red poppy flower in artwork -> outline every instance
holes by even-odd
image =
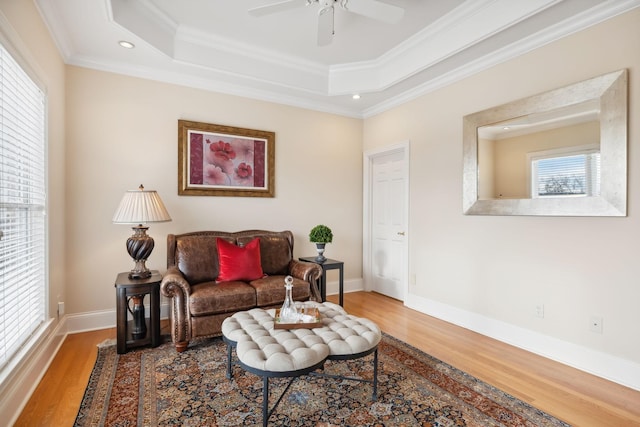
[[[236,173],[239,178],[244,179],[248,178],[252,176],[252,167],[244,162],[239,164],[237,170],[236,168]]]
[[[235,158],[236,154],[232,147],[230,143],[226,143],[221,140],[215,143],[211,143],[209,147],[211,151],[213,151],[216,157],[222,158],[226,160],[230,160]]]
[[[231,175],[234,171],[234,165],[231,159],[235,157],[235,151],[230,147],[226,150],[224,142],[220,141],[209,145],[210,149],[206,152],[205,157],[206,162],[212,165],[218,166],[225,173]],[[213,148],[217,147],[217,149]]]

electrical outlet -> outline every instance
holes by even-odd
[[[536,317],[540,318],[544,318],[544,304],[540,303],[538,304],[537,304],[535,308],[536,312]]]
[[[602,334],[603,332],[603,318],[600,316],[595,316],[595,315],[590,317],[590,330],[595,333]]]
[[[64,302],[58,302],[58,316],[63,316],[65,312],[65,306]]]

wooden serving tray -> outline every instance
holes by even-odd
[[[320,313],[317,307],[312,308],[307,308],[304,313],[310,315],[315,318],[315,322],[282,323],[280,320],[280,308],[276,309],[275,314],[274,329],[310,329],[319,327],[323,326],[321,319]]]

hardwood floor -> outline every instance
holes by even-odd
[[[640,392],[619,385],[521,350],[404,307],[400,302],[375,293],[358,292],[345,295],[345,309],[355,315],[367,317],[376,322],[384,332],[402,340],[575,426],[602,427],[640,426]],[[97,354],[96,345],[108,338],[115,338],[115,328],[99,331],[69,335],[22,413],[15,426],[72,426]],[[337,302],[337,296],[328,296],[329,301]]]
[[[107,339],[116,338],[116,328],[102,330],[68,335],[49,368],[16,422],[14,426],[72,426],[74,422],[97,355],[97,345]]]

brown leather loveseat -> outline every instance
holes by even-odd
[[[181,352],[187,349],[190,340],[199,337],[220,336],[222,321],[236,312],[256,308],[270,308],[282,306],[285,296],[284,279],[288,274],[294,278],[293,297],[295,301],[313,300],[322,301],[316,284],[323,273],[318,264],[303,262],[293,259],[293,234],[289,231],[276,232],[261,230],[249,230],[237,232],[203,231],[167,236],[167,271],[161,283],[161,294],[171,298],[171,335],[177,351]],[[259,241],[259,259],[255,260],[258,245]]]

